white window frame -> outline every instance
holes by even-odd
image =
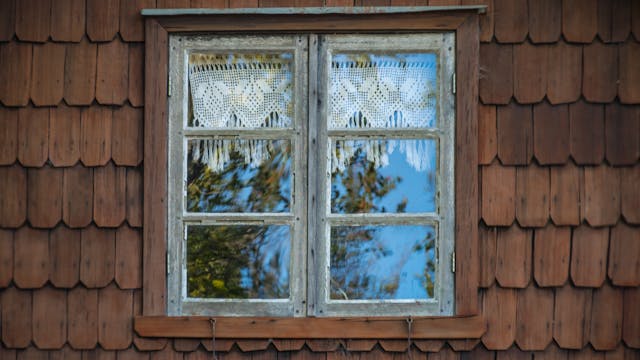
[[[454,196],[455,82],[455,32],[425,34],[351,35],[317,35],[313,34],[270,36],[246,35],[188,35],[172,34],[169,39],[168,188],[167,294],[169,315],[241,316],[422,316],[429,315],[446,316],[454,314],[454,275],[452,270],[455,226]],[[439,86],[437,98],[438,114],[437,129],[385,129],[329,130],[323,120],[327,105],[327,79],[330,63],[329,54],[336,51],[389,52],[437,52]],[[331,156],[321,160],[320,155],[329,152],[329,137],[368,137],[379,138],[438,139],[437,209],[436,213],[360,214],[346,215],[330,214],[330,199],[329,192],[331,176],[327,166]],[[434,300],[329,300],[329,230],[331,224],[414,224],[434,225],[437,233],[437,285]],[[188,108],[188,90],[187,67],[191,51],[217,53],[290,52],[294,54],[294,123],[291,129],[197,129],[185,127]],[[231,213],[197,214],[184,211],[186,172],[186,139],[203,136],[234,137],[242,136],[264,139],[291,139],[293,152],[291,213],[287,214],[277,213]],[[291,226],[290,299],[192,299],[186,298],[185,224],[286,224]]]

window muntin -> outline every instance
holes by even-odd
[[[440,315],[453,313],[453,277],[449,269],[453,247],[453,99],[450,79],[453,73],[453,34],[425,34],[421,35],[398,35],[320,36],[320,46],[308,48],[310,73],[306,72],[307,36],[257,37],[171,37],[171,77],[181,84],[182,94],[170,99],[170,134],[177,129],[179,141],[171,135],[170,164],[183,164],[180,179],[186,177],[185,160],[197,142],[201,155],[207,141],[216,149],[238,148],[234,155],[238,163],[256,163],[241,172],[247,177],[267,159],[251,153],[256,147],[243,147],[238,141],[290,143],[292,163],[289,170],[293,179],[290,206],[255,207],[250,205],[246,197],[233,207],[209,207],[195,213],[184,209],[185,203],[173,200],[172,204],[182,206],[171,223],[169,247],[169,314],[279,315]],[[188,277],[184,245],[186,229],[206,226],[210,231],[221,232],[224,227],[247,228],[261,226],[290,227],[289,297],[285,299],[252,298],[248,299],[189,297],[185,281]],[[254,66],[257,58],[286,63],[292,79],[281,81],[261,80],[261,73],[245,79],[243,86],[220,88],[215,90],[236,102],[257,102],[246,83],[257,83],[262,90],[270,88],[291,89],[291,96],[278,97],[277,110],[247,111],[240,106],[219,106],[213,121],[196,120],[188,95],[198,91],[194,82],[185,79],[190,63],[208,60],[223,63],[213,66],[235,69]],[[338,233],[340,229],[359,229],[375,235],[372,240],[393,247],[394,255],[379,261],[379,268],[396,268],[400,257],[415,265],[409,267],[412,280],[382,279],[377,285],[388,290],[395,286],[402,291],[371,291],[347,300],[331,295],[331,273],[337,274],[345,267],[332,257],[331,245],[343,242]],[[404,176],[412,181],[396,195],[415,201],[391,209],[382,202],[368,208],[373,211],[331,212],[331,186],[345,174],[333,170],[352,168],[351,159],[359,151],[383,178],[395,167],[416,170],[413,174],[405,171]],[[368,88],[382,107],[373,108],[369,94],[357,100],[360,108],[337,121],[328,114],[337,107],[328,95],[330,86],[337,81],[329,75],[330,64],[360,61],[380,64],[395,64],[414,71],[394,76],[393,81],[380,82],[381,75],[370,77],[366,85],[357,77],[350,83],[357,88]],[[357,151],[332,164],[340,145],[351,144]],[[419,96],[411,97],[417,78],[430,84]],[[224,171],[230,161],[209,159],[209,168]],[[317,137],[320,149],[327,148],[327,156],[305,150]],[[426,189],[417,198],[409,185],[422,179]],[[398,111],[388,104],[390,95],[396,98],[396,104],[409,104],[406,111]],[[412,229],[407,239],[396,239],[399,229]],[[173,181],[176,189],[184,190],[186,185]],[[259,114],[250,122],[245,114]],[[238,283],[248,284],[247,277],[242,277]],[[394,145],[396,152],[382,152]],[[382,274],[382,270],[372,271],[369,275]],[[350,248],[367,249],[368,244]],[[176,207],[170,206],[170,220]],[[182,148],[180,154],[171,144]],[[178,103],[181,111],[172,111]],[[383,114],[391,108],[391,117]],[[286,114],[293,108],[293,118]],[[377,146],[377,156],[370,153]],[[170,198],[176,197],[170,187]],[[307,90],[311,95],[307,105]]]

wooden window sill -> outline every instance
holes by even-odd
[[[478,339],[486,332],[486,325],[482,316],[476,316],[430,317],[406,318],[402,317],[384,318],[354,318],[316,318],[312,317],[300,318],[231,317],[204,317],[200,316],[184,317],[154,316],[139,316],[134,319],[134,329],[139,336],[146,337],[193,338],[212,338],[211,320],[215,320],[215,337],[233,339],[258,339],[262,338],[281,339],[297,338],[302,339],[457,339]]]

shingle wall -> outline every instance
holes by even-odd
[[[462,4],[485,3],[490,9],[481,19],[479,126],[480,207],[480,303],[489,329],[480,340],[413,341],[409,350],[413,359],[640,359],[640,0],[462,0]],[[212,340],[141,339],[132,332],[132,317],[141,311],[142,144],[144,31],[139,8],[294,6],[427,5],[427,1],[301,0],[1,0],[0,15],[0,359],[209,359]],[[406,340],[240,341],[218,340],[214,343],[221,359],[403,359],[408,357]],[[458,5],[456,0],[430,0],[428,5]]]

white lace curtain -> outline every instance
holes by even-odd
[[[255,55],[247,54],[225,55],[191,54],[189,64],[189,77],[193,118],[191,126],[222,129],[227,128],[259,128],[264,127],[277,128],[288,127],[292,124],[293,113],[292,90],[293,86],[290,60],[285,56],[274,54],[263,54]],[[269,158],[271,141],[259,140],[204,140],[194,143],[191,149],[193,158],[207,164],[214,172],[221,172],[229,160],[232,147],[243,155],[246,165],[257,167]]]
[[[189,62],[189,78],[193,120],[190,126],[210,128],[278,128],[291,126],[293,119],[293,85],[291,55],[267,54],[243,54],[225,55],[191,54]],[[331,62],[329,90],[328,128],[333,129],[356,128],[422,128],[434,126],[436,115],[436,76],[437,66],[435,61],[370,56],[365,61],[353,60],[344,55],[339,55]],[[230,140],[204,140],[193,150],[194,158],[207,164],[213,171],[221,171],[229,158]],[[236,143],[235,150],[241,152],[250,166],[258,166],[268,158],[269,152],[265,141],[244,142]],[[406,157],[408,163],[418,171],[423,171],[427,149],[418,142],[410,142],[398,148]],[[370,144],[366,146],[367,159],[378,167],[387,165],[388,155],[394,152],[395,146],[381,146],[380,140],[370,140]],[[338,147],[334,141],[332,151],[332,167],[333,171],[344,170],[358,147],[348,146]]]

